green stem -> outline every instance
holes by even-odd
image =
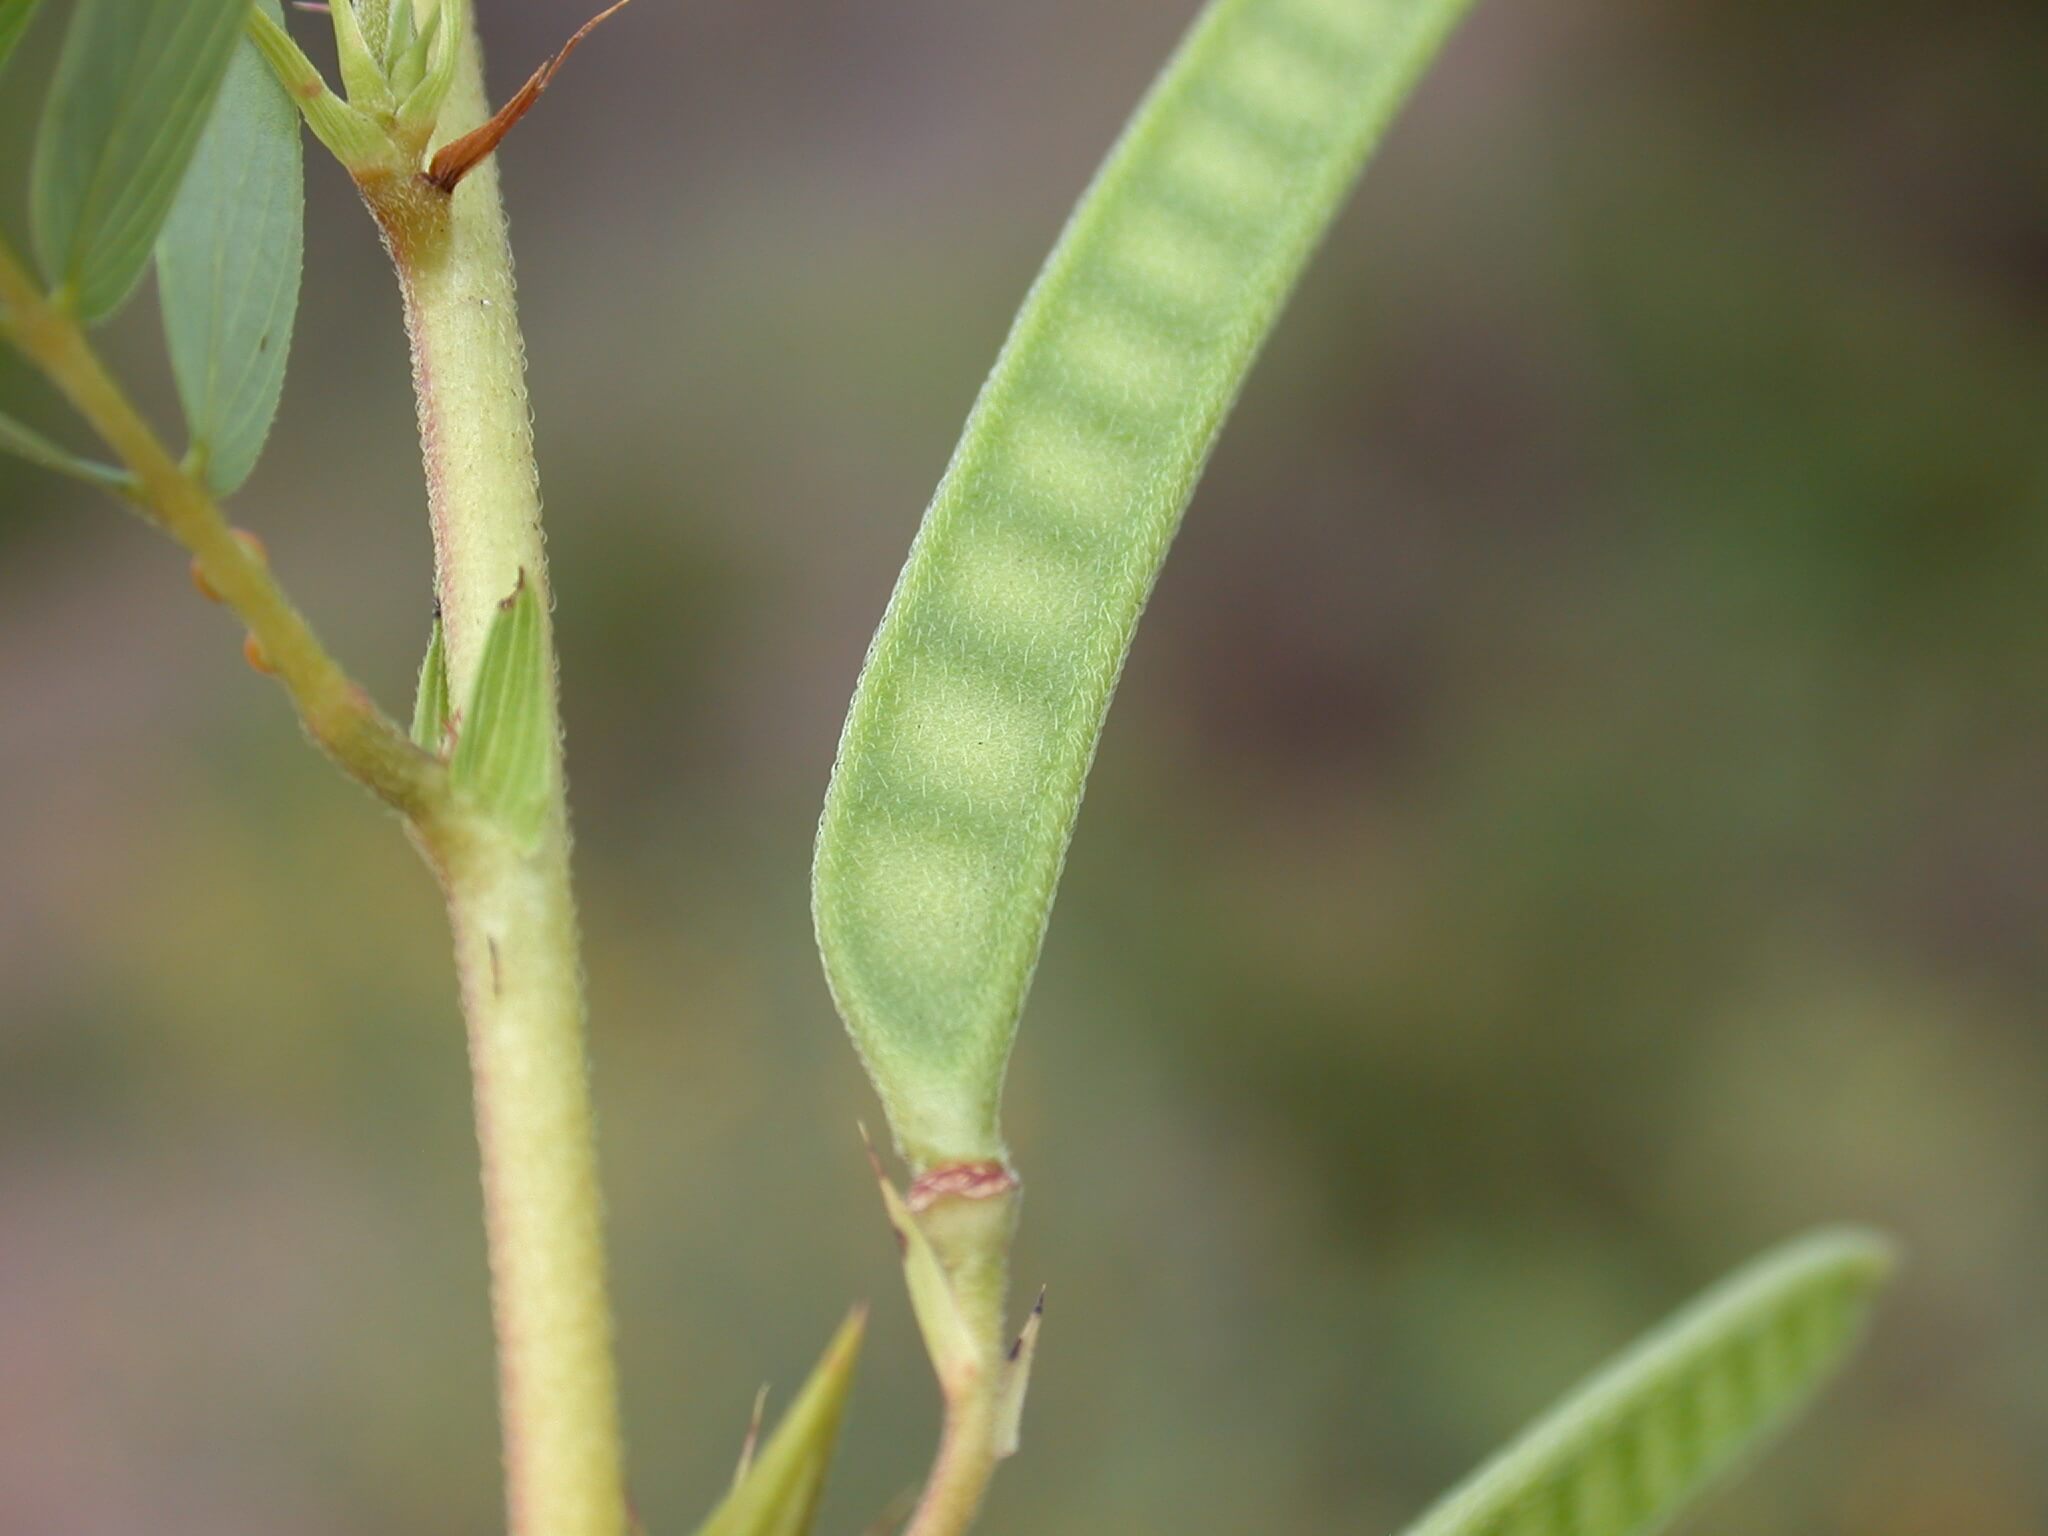
[[[515,1536],[622,1536],[627,1524],[593,1119],[587,1077],[576,921],[567,890],[566,843],[558,824],[533,851],[485,833],[440,855],[468,1032],[490,1259],[509,1530]]]
[[[945,1402],[940,1443],[922,1495],[903,1536],[956,1536],[973,1525],[1004,1450],[998,1439],[999,1405],[1008,1362],[1006,1312],[1010,1247],[1019,1215],[1019,1194],[1013,1178],[1001,1191],[982,1197],[942,1196],[925,1202],[914,1185],[911,1197],[922,1207],[914,1216],[943,1269],[973,1348],[964,1360],[936,1363]]]
[[[998,1461],[995,1442],[995,1400],[992,1392],[982,1391],[947,1403],[939,1449],[919,1503],[902,1536],[956,1536],[969,1529],[979,1511]]]
[[[542,834],[528,845],[471,825],[427,841],[447,892],[470,1043],[491,1263],[509,1526],[515,1536],[619,1536],[628,1528],[579,957],[549,629],[551,804]],[[450,195],[412,174],[362,177],[362,191],[389,245],[404,296],[428,492],[450,696],[458,708],[469,698],[493,614],[523,578],[536,587],[547,615],[547,576],[511,263],[494,162],[485,161]],[[474,28],[465,24],[456,82],[441,119],[440,137],[452,137],[488,117]]]
[[[329,657],[252,548],[237,536],[208,493],[174,460],[97,361],[75,320],[0,243],[0,319],[9,338],[56,383],[131,472],[135,499],[192,554],[197,576],[248,625],[264,664],[283,681],[313,738],[348,771],[406,813],[446,892],[468,1025],[489,1242],[510,1530],[517,1536],[623,1536],[628,1528],[575,917],[551,635],[546,636],[550,805],[538,838],[513,837],[449,795],[447,766],[418,748]],[[546,569],[510,261],[494,163],[484,161],[451,194],[410,173],[363,172],[358,180],[390,246],[404,295],[429,493],[450,698],[469,698],[496,606],[524,581],[534,584],[547,626]],[[440,122],[450,138],[488,117],[474,29],[465,18],[457,78]]]
[[[206,488],[178,463],[102,365],[72,313],[46,295],[11,250],[0,242],[0,313],[8,339],[49,378],[130,472],[130,492],[149,518],[187,550],[204,589],[227,605],[246,624],[263,664],[284,685],[310,736],[343,770],[422,824],[434,820],[445,806],[446,768],[413,745],[406,733],[384,715],[325,649],[255,548],[238,536]]]

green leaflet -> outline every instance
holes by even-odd
[[[920,529],[854,696],[817,841],[813,908],[829,981],[909,1160],[919,1165],[1002,1156],[997,1110],[1003,1073],[1106,708],[1140,611],[1229,406],[1306,260],[1392,114],[1464,8],[1465,0],[1213,0],[1136,114],[1072,218],[1023,307]]]
[[[0,0],[0,69],[4,67],[26,29],[37,7],[38,0]]]
[[[1876,1289],[1892,1267],[1891,1247],[1878,1236],[1856,1231],[1817,1232],[1767,1254],[1713,1289],[1588,1381],[1410,1528],[1405,1536],[1646,1536],[1663,1526],[1700,1488],[1786,1419],[1843,1359],[1861,1331]]]
[[[699,1529],[697,1536],[805,1536],[813,1524],[864,1335],[865,1311],[857,1308],[838,1330],[795,1401],[759,1453],[745,1465],[730,1493]]]
[[[208,486],[221,497],[238,489],[253,469],[278,407],[300,287],[304,215],[302,156],[297,110],[251,41],[237,44],[218,97],[157,244],[160,297],[170,356],[193,447],[201,457]],[[258,0],[264,12],[281,22],[278,0]]]
[[[122,491],[128,487],[129,478],[125,472],[116,467],[81,457],[12,417],[0,412],[0,450],[48,469],[69,475],[106,488]]]
[[[31,184],[31,214],[36,249],[46,279],[87,323],[101,320],[117,309],[139,281],[227,69],[250,0],[79,0],[65,39],[35,145]]]
[[[451,784],[469,803],[518,839],[529,840],[539,832],[549,801],[550,741],[549,663],[540,598],[522,571],[519,585],[495,613],[478,666],[470,704],[462,720],[450,768]]]

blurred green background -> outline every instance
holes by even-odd
[[[1052,1289],[1024,1453],[998,1483],[991,1533],[1387,1532],[1610,1348],[1751,1251],[1819,1219],[1880,1221],[1912,1254],[1872,1347],[1806,1428],[1690,1527],[1756,1536],[2026,1536],[2048,1525],[2048,268],[2048,9],[2029,3],[1624,4],[1481,5],[1399,125],[1252,378],[1142,632],[1102,753],[1012,1077],[1010,1136],[1030,1187],[1020,1278]],[[924,1469],[936,1410],[853,1127],[876,1112],[832,1015],[808,935],[808,842],[862,647],[976,387],[1063,215],[1193,3],[641,5],[591,40],[506,153],[555,567],[634,1486],[649,1532],[684,1532],[727,1474],[758,1382],[786,1397],[847,1302],[872,1296],[878,1317],[823,1529],[852,1533]],[[498,1520],[484,1265],[459,1024],[435,891],[392,823],[312,755],[169,547],[84,491],[0,462],[0,1529],[25,1536],[491,1532]],[[396,302],[373,237],[338,171],[316,158],[303,326],[272,452],[236,506],[336,649],[400,709],[428,626],[429,556]],[[500,97],[584,16],[578,0],[481,0]],[[20,166],[56,29],[47,18],[0,88],[6,225],[21,234]],[[166,399],[153,314],[139,303],[109,344],[154,402]],[[61,422],[9,360],[0,404]]]

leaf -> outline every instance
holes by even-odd
[[[410,734],[414,743],[426,751],[437,756],[444,750],[450,722],[449,688],[445,658],[443,626],[438,616],[434,622],[417,685],[415,707]]]
[[[117,467],[84,458],[6,414],[0,412],[0,449],[42,467],[124,493],[131,483],[130,475]]]
[[[34,15],[39,0],[0,0],[0,69],[3,69]]]
[[[818,837],[813,906],[828,978],[907,1158],[918,1166],[1001,1156],[1000,1085],[1103,719],[1140,612],[1230,404],[1304,264],[1399,103],[1464,8],[1465,0],[1213,0],[1152,89],[1078,207],[1025,302],[921,526],[854,695]]]
[[[801,1391],[767,1442],[752,1459],[730,1493],[699,1528],[698,1536],[805,1536],[814,1520],[847,1398],[850,1393],[865,1328],[865,1308],[856,1308],[838,1330]]]
[[[450,769],[451,785],[473,805],[517,838],[529,839],[539,832],[549,801],[551,707],[543,615],[538,594],[522,572],[517,588],[495,614],[478,667],[470,706],[463,718]]]
[[[117,309],[139,281],[212,106],[250,5],[248,0],[79,0],[64,41],[36,142],[31,177],[31,213],[36,247],[45,277],[87,323],[101,320]]]
[[[1552,1536],[1649,1536],[1706,1484],[1783,1423],[1845,1357],[1861,1331],[1877,1287],[1893,1266],[1890,1244],[1867,1232],[1837,1231],[1814,1234],[1767,1254],[1712,1290],[1598,1373],[1411,1527],[1405,1536],[1504,1536],[1538,1529]]]
[[[223,497],[238,489],[253,470],[279,405],[301,281],[304,215],[302,154],[297,110],[253,44],[245,39],[236,48],[218,98],[157,245],[160,298],[171,360],[190,435],[210,489]],[[278,0],[258,0],[266,14],[281,19]]]

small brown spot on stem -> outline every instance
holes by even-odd
[[[244,636],[243,653],[247,664],[257,672],[266,676],[275,675],[276,668],[263,644],[253,633]]]
[[[491,981],[493,997],[500,996],[502,989],[502,980],[500,954],[496,939],[487,939],[487,947],[491,969]]]
[[[618,0],[589,20],[570,37],[557,54],[537,68],[522,87],[485,123],[438,149],[423,178],[444,192],[452,193],[461,180],[499,145],[514,126],[534,105],[553,77],[589,33],[630,1]]]

